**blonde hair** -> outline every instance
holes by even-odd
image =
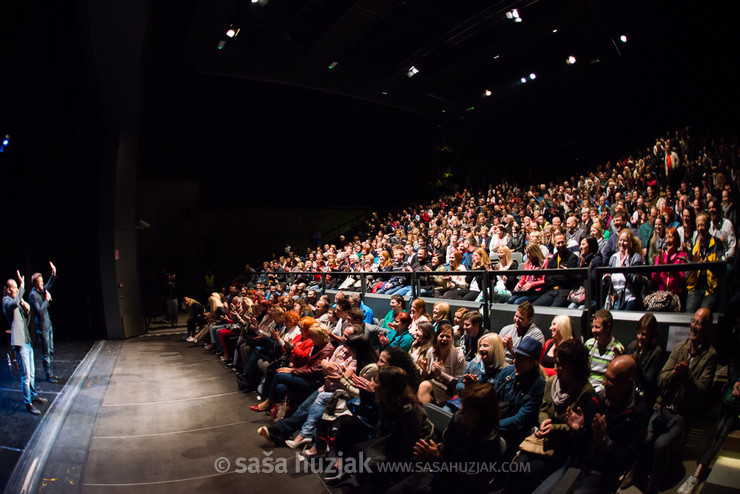
[[[499,257],[499,266],[506,267],[508,267],[512,262],[511,250],[506,246],[499,246],[498,250],[502,251],[503,253],[503,258]]]
[[[481,345],[484,341],[489,341],[489,345],[491,349],[490,354],[492,357],[494,366],[499,369],[506,366],[504,345],[498,333],[487,333],[480,338],[478,342],[478,351]]]
[[[449,320],[450,316],[450,308],[449,303],[445,302],[438,302],[433,306],[438,309],[439,314],[442,316],[440,320]]]
[[[309,338],[313,339],[313,337],[317,337],[323,343],[327,343],[329,340],[329,332],[328,328],[320,323],[317,323],[310,326],[308,330],[309,334]]]
[[[479,248],[475,251],[480,257],[480,262],[479,266],[473,266],[476,267],[484,267],[490,265],[491,263],[490,259],[488,254],[484,248]]]
[[[565,315],[558,315],[553,318],[553,322],[557,325],[562,338],[560,343],[573,338],[572,328],[569,316]]]
[[[545,257],[540,247],[541,245],[531,242],[527,246],[526,251],[528,259],[532,265],[531,259],[535,256],[538,260],[538,266],[543,267],[545,262]]]

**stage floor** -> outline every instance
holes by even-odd
[[[86,439],[79,432],[85,427],[63,427],[51,453],[40,490],[49,492],[114,493],[253,492],[329,492],[316,473],[295,473],[295,452],[286,448],[272,449],[256,432],[258,427],[269,424],[269,416],[252,412],[247,407],[256,402],[253,395],[245,395],[237,390],[233,371],[222,365],[212,353],[180,341],[178,335],[139,336],[122,342],[108,342],[97,360],[115,357],[115,362],[87,438],[85,463],[76,466],[74,458],[65,465],[56,445],[61,442],[80,443],[77,448],[68,444],[65,451],[80,449]],[[237,473],[240,464],[248,465],[252,457],[261,461],[269,456],[278,465],[278,458],[286,458],[287,473]],[[223,471],[225,463],[224,458],[232,465],[226,472],[217,471],[216,462]],[[86,381],[92,384],[101,379],[100,372]]]

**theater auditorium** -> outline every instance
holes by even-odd
[[[3,221],[0,395],[0,488],[6,493],[390,493],[727,493],[740,491],[740,269],[735,267],[740,190],[736,6],[728,4],[693,5],[664,1],[227,0],[29,1],[4,5],[0,17],[0,160]]]

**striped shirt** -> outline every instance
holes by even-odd
[[[617,356],[624,354],[624,346],[612,337],[611,341],[604,347],[597,346],[596,338],[589,339],[585,344],[590,356],[590,369],[589,380],[596,393],[600,392],[603,388],[603,382],[605,373],[610,362]]]

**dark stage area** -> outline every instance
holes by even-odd
[[[5,364],[8,346],[1,346],[3,364],[0,368],[0,407],[3,417],[0,427],[0,483],[0,490],[4,489],[17,462],[45,415],[35,416],[28,413],[24,407],[19,375],[12,374],[10,366]],[[72,374],[85,357],[92,346],[92,342],[85,341],[75,342],[58,341],[56,348],[56,357],[54,361],[55,372],[60,378],[59,383],[49,383],[44,380],[44,375],[40,354],[36,350],[36,387],[41,397],[47,398],[49,402],[39,408],[45,413],[50,409]]]

